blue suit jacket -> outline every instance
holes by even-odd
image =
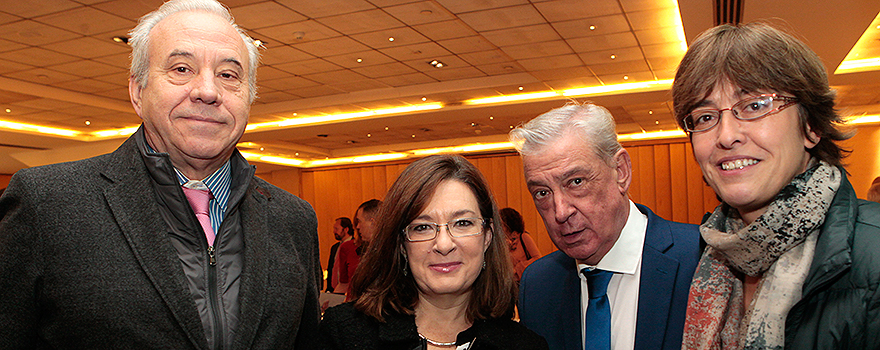
[[[635,350],[680,349],[690,283],[701,253],[698,226],[673,222],[662,219],[645,206],[637,205],[639,209],[648,219],[642,260],[637,318],[636,323]],[[580,281],[575,260],[559,250],[532,263],[524,272],[521,282],[519,300],[519,313],[522,323],[545,338],[552,350],[582,350],[581,310],[580,301]]]

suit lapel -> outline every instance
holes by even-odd
[[[639,292],[638,311],[636,328],[635,349],[653,349],[658,344],[662,344],[666,331],[671,301],[669,291],[673,291],[679,264],[677,260],[669,257],[663,253],[673,245],[672,233],[667,223],[658,217],[647,208],[639,206],[640,211],[648,216],[648,222],[642,259]],[[663,291],[656,293],[649,291]]]
[[[208,348],[200,318],[194,305],[192,296],[184,283],[183,271],[172,247],[166,236],[168,229],[158,209],[150,179],[133,139],[129,139],[114,155],[102,175],[109,180],[108,185],[104,186],[103,194],[109,208],[131,249],[136,260],[192,343],[196,348]]]
[[[245,259],[244,268],[241,275],[240,296],[241,320],[239,324],[237,340],[232,348],[249,349],[253,343],[260,321],[263,317],[265,302],[264,286],[269,285],[267,259],[253,258],[248,257],[264,257],[270,254],[268,250],[268,215],[266,205],[266,198],[255,189],[253,182],[251,182],[239,208],[245,251]]]
[[[560,308],[560,312],[557,314],[561,325],[564,330],[565,349],[572,350],[583,350],[583,340],[581,313],[581,281],[577,270],[577,266],[574,260],[569,258],[569,266],[566,270],[567,274],[563,281],[562,296],[559,300],[561,301]]]

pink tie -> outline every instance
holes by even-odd
[[[209,203],[210,199],[214,196],[207,190],[203,190],[191,189],[186,187],[182,187],[187,199],[203,229],[205,233],[209,246],[213,246],[215,235],[211,223],[208,211]]]

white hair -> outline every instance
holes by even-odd
[[[130,37],[128,42],[132,49],[130,75],[141,88],[146,86],[149,67],[149,35],[151,31],[159,22],[173,14],[186,11],[199,11],[214,14],[228,21],[231,26],[239,33],[248,51],[249,61],[248,72],[249,102],[253,102],[256,97],[256,74],[259,61],[259,54],[258,47],[250,37],[239,27],[234,23],[234,19],[228,9],[222,4],[215,0],[171,0],[166,2],[156,10],[147,14],[140,18],[138,25],[129,32]]]
[[[524,156],[540,153],[547,145],[570,133],[576,133],[584,138],[584,146],[590,146],[605,161],[611,163],[614,156],[622,147],[617,139],[616,126],[612,115],[606,108],[589,103],[582,104],[574,102],[570,102],[563,106],[549,111],[513,129],[509,134],[509,138],[519,153]]]

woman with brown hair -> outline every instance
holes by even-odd
[[[815,53],[794,37],[763,22],[736,26],[724,25],[707,30],[692,43],[678,69],[672,90],[676,117],[689,136],[695,157],[706,181],[722,202],[699,228],[708,246],[697,268],[690,291],[682,349],[880,349],[880,249],[880,204],[857,199],[840,160],[846,152],[836,144],[850,135],[841,131],[842,119],[835,111],[834,93],[829,87],[824,66]]]
[[[406,168],[389,190],[377,216],[375,237],[357,269],[349,292],[352,302],[328,309],[320,327],[321,349],[506,349],[547,349],[546,341],[511,319],[516,295],[516,288],[503,234],[500,228],[497,208],[484,179],[476,168],[461,156],[439,155],[418,160]]]

